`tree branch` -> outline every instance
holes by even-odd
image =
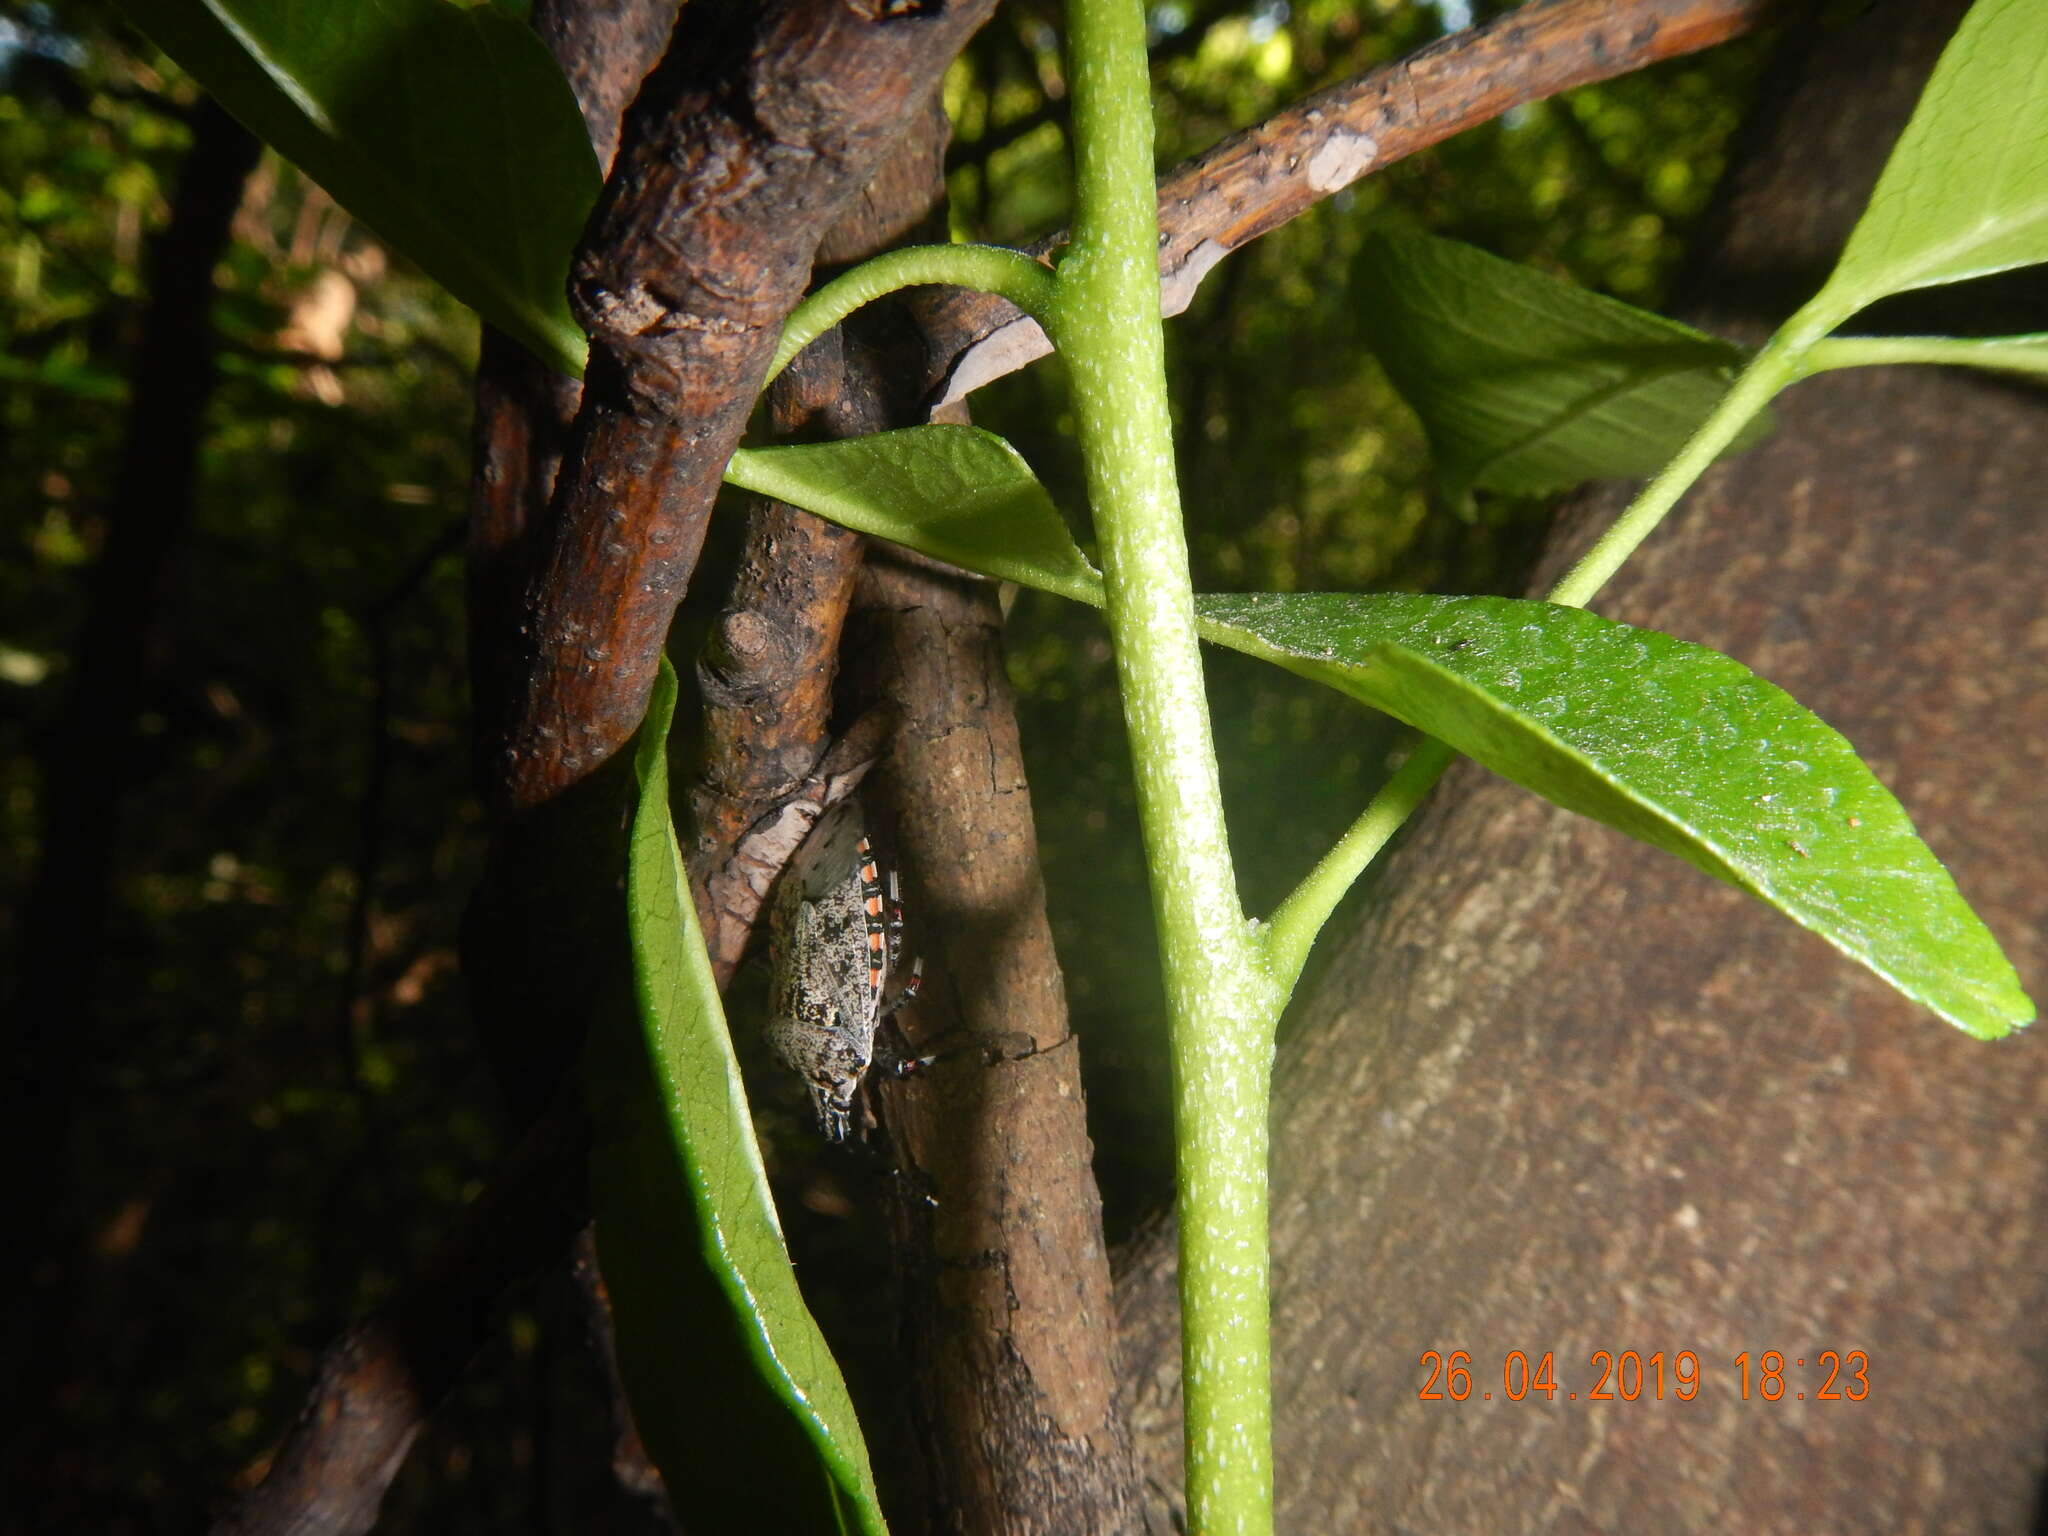
[[[743,430],[782,321],[804,290],[819,244],[994,1],[960,0],[901,13],[885,0],[783,0],[766,8],[733,0],[703,0],[686,8],[678,38],[629,111],[620,154],[572,273],[572,301],[593,339],[581,410],[522,625],[531,647],[493,777],[494,799],[507,808],[535,807],[582,780],[613,755],[638,725],[668,626],[694,567],[724,465]]]
[[[524,593],[582,393],[580,382],[555,372],[494,328],[486,325],[476,379],[468,563],[468,621],[476,728],[474,769],[480,789],[489,794],[493,765],[489,748],[511,712],[523,679],[523,648],[513,643]],[[572,85],[598,162],[608,170],[615,159],[625,106],[661,54],[675,19],[676,0],[536,0],[530,20]]]
[[[1160,183],[1162,313],[1181,314],[1208,273],[1224,257],[1364,176],[1523,104],[1711,46],[1755,29],[1775,0],[1549,0],[1444,39],[1405,60],[1321,90],[1174,169]],[[983,294],[945,289],[921,300],[919,313],[930,343],[926,387],[934,404],[948,404],[1044,355],[1051,349],[1041,329],[1006,301]],[[1033,243],[1034,253],[1049,252],[1066,242],[1063,231]]]
[[[260,1485],[230,1508],[214,1526],[214,1536],[353,1536],[374,1527],[383,1496],[429,1413],[494,1329],[493,1302],[508,1285],[560,1256],[588,1216],[581,1171],[588,1132],[579,1085],[572,1083],[503,1163],[430,1262],[379,1310],[344,1334],[324,1352],[312,1389]]]

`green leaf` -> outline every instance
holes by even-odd
[[[1394,715],[1556,803],[1653,844],[1758,897],[1957,1026],[1986,1039],[2031,1021],[2034,1011],[2011,966],[1897,803],[1836,731],[1730,657],[1662,634],[1539,601],[1401,595],[1305,594],[1198,598],[1205,637],[1271,659]]]
[[[132,21],[248,127],[301,167],[342,204],[461,299],[564,373],[580,374],[586,346],[564,298],[568,263],[599,188],[600,176],[574,96],[542,42],[500,5],[458,6],[443,0],[359,0],[330,4],[288,0],[120,0]]]
[[[1363,281],[1378,295],[1370,341],[1390,379],[1423,420],[1447,494],[1461,497],[1475,488],[1522,495],[1553,494],[1591,479],[1642,476],[1663,468],[1720,400],[1748,356],[1740,347],[1455,241],[1425,235],[1380,233],[1369,239],[1360,257]],[[1761,419],[1732,445],[1739,452],[1769,428]]]
[[[1398,717],[1559,804],[1672,852],[1772,905],[1963,1029],[1989,1039],[2033,1018],[2012,968],[1898,805],[1837,732],[1734,660],[1706,648],[1553,604],[1522,600],[1404,595],[1299,594],[1197,597],[1203,638],[1279,663]],[[989,434],[931,427],[890,437],[953,432],[974,467],[927,477],[904,469],[901,448],[886,450],[872,473],[848,469],[867,438],[818,449],[778,449],[737,456],[730,478],[853,527],[964,565],[1100,606],[1102,587],[1022,458]],[[782,455],[809,455],[814,472],[771,477],[754,466]]]
[[[600,1255],[616,1318],[620,1364],[642,1437],[695,1531],[884,1531],[866,1451],[843,1379],[799,1290],[781,1235],[667,804],[666,742],[678,686],[665,659],[635,751],[640,797],[633,824],[627,894],[640,1030],[597,1027],[589,1058],[595,1140],[590,1169]]]
[[[1887,294],[1995,273],[2048,260],[2048,17],[2039,0],[1976,0],[1940,59],[1828,283],[1809,308],[1835,323]]]
[[[736,451],[724,477],[731,483],[811,511],[847,527],[898,542],[953,564],[1099,605],[1101,578],[1076,544],[1063,518],[1020,454],[1000,437],[973,427],[940,424],[820,444]]]

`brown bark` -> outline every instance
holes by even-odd
[[[1300,1530],[2019,1531],[2032,1518],[2048,1420],[2047,1064],[2025,1039],[1988,1046],[1960,1036],[1733,889],[1466,766],[1439,791],[1303,1011],[1278,1077],[1274,1217],[1281,1527]],[[1807,382],[1783,399],[1777,436],[1711,475],[1599,600],[1602,612],[1717,646],[1753,665],[1846,732],[1896,790],[2029,979],[2042,975],[2048,703],[2035,683],[2048,663],[2034,572],[2048,557],[2036,490],[2048,475],[2048,426],[2039,395],[1955,372],[1875,370]],[[1814,41],[1768,106],[1707,267],[1720,291],[1748,291],[1766,275],[1812,292],[1962,6],[1894,3]],[[1138,1245],[1121,1298],[1141,1398],[1135,1421],[1152,1480],[1172,1487],[1178,1463],[1169,1247],[1159,1237]],[[1594,1351],[1695,1351],[1707,1380],[1697,1402],[1588,1402]],[[1509,1350],[1554,1354],[1558,1400],[1506,1401],[1502,1366]],[[1425,1350],[1471,1352],[1471,1400],[1419,1401]],[[1825,1350],[1868,1352],[1869,1400],[1817,1402]],[[1735,1357],[1787,1356],[1785,1400],[1741,1399]],[[1567,527],[1550,557],[1554,570],[1620,502],[1607,494]]]
[[[769,887],[811,822],[779,815],[813,777],[827,752],[833,683],[840,638],[864,543],[859,536],[783,504],[764,501],[754,508],[729,600],[700,657],[696,675],[703,707],[704,749],[689,786],[690,867],[715,972],[723,982],[738,964]],[[769,422],[778,439],[847,436],[875,428],[848,393],[836,335],[828,345],[812,348],[769,391]],[[748,842],[749,834],[777,829],[783,833],[765,861]],[[869,732],[873,749],[879,749],[879,732]],[[823,809],[821,785],[813,811]]]
[[[674,43],[629,111],[621,149],[572,272],[571,299],[593,339],[582,404],[524,617],[525,673],[492,780],[500,805],[529,809],[557,796],[609,759],[637,727],[672,616],[694,566],[723,468],[744,427],[782,321],[803,292],[820,239],[870,179],[892,140],[931,96],[946,65],[987,14],[993,0],[915,6],[788,0],[763,7],[734,0],[703,0],[686,8]]]
[[[848,635],[860,694],[885,701],[900,724],[896,744],[867,794],[903,867],[911,937],[928,962],[927,989],[912,1014],[917,1043],[969,1042],[922,1077],[883,1090],[896,1179],[892,1222],[902,1310],[899,1335],[916,1383],[913,1407],[931,1532],[1106,1533],[1133,1530],[1138,1516],[1128,1434],[1118,1403],[1108,1268],[1077,1054],[1050,934],[995,593],[991,584],[908,560],[869,560]]]
[[[488,788],[492,768],[488,747],[509,714],[522,681],[523,648],[513,643],[522,599],[581,395],[581,381],[561,375],[497,330],[486,325],[477,373],[468,562],[468,612],[474,706],[480,727],[473,732],[479,785]],[[677,0],[537,0],[529,19],[571,84],[599,164],[609,170],[617,150],[623,110],[662,52],[675,20]]]

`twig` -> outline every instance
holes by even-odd
[[[350,1536],[373,1527],[383,1497],[426,1417],[494,1328],[490,1304],[508,1285],[560,1255],[587,1218],[581,1175],[588,1132],[579,1085],[573,1082],[504,1162],[430,1263],[376,1313],[341,1336],[322,1356],[314,1385],[261,1484],[226,1511],[213,1528],[215,1536]]]
[[[1763,20],[1773,0],[1549,0],[1449,37],[1409,58],[1313,94],[1174,169],[1159,184],[1161,311],[1169,316],[1184,312],[1204,277],[1221,259],[1363,176],[1531,101],[1704,48],[1752,30]],[[931,346],[926,386],[934,405],[945,405],[1049,352],[1043,331],[1004,299],[946,289],[921,300],[919,313]],[[1035,253],[1049,252],[1065,242],[1064,231],[1033,243]]]

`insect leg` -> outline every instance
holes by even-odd
[[[888,882],[886,913],[887,959],[892,974],[899,966],[904,942],[904,919],[897,873],[892,869]],[[899,993],[882,1007],[880,1017],[887,1018],[913,1001],[919,993],[923,976],[923,961],[921,956],[914,959],[909,978]]]
[[[913,960],[910,977],[899,993],[882,1007],[878,1017],[888,1018],[914,1000],[920,990],[923,976],[923,961],[921,956]]]
[[[892,955],[888,938],[889,922],[885,897],[873,851],[867,838],[863,835],[857,844],[858,876],[860,882],[868,961],[867,993],[871,1003],[878,1002]]]
[[[887,892],[886,917],[887,957],[892,971],[899,962],[903,943],[904,918],[897,872],[892,869],[889,875]]]

